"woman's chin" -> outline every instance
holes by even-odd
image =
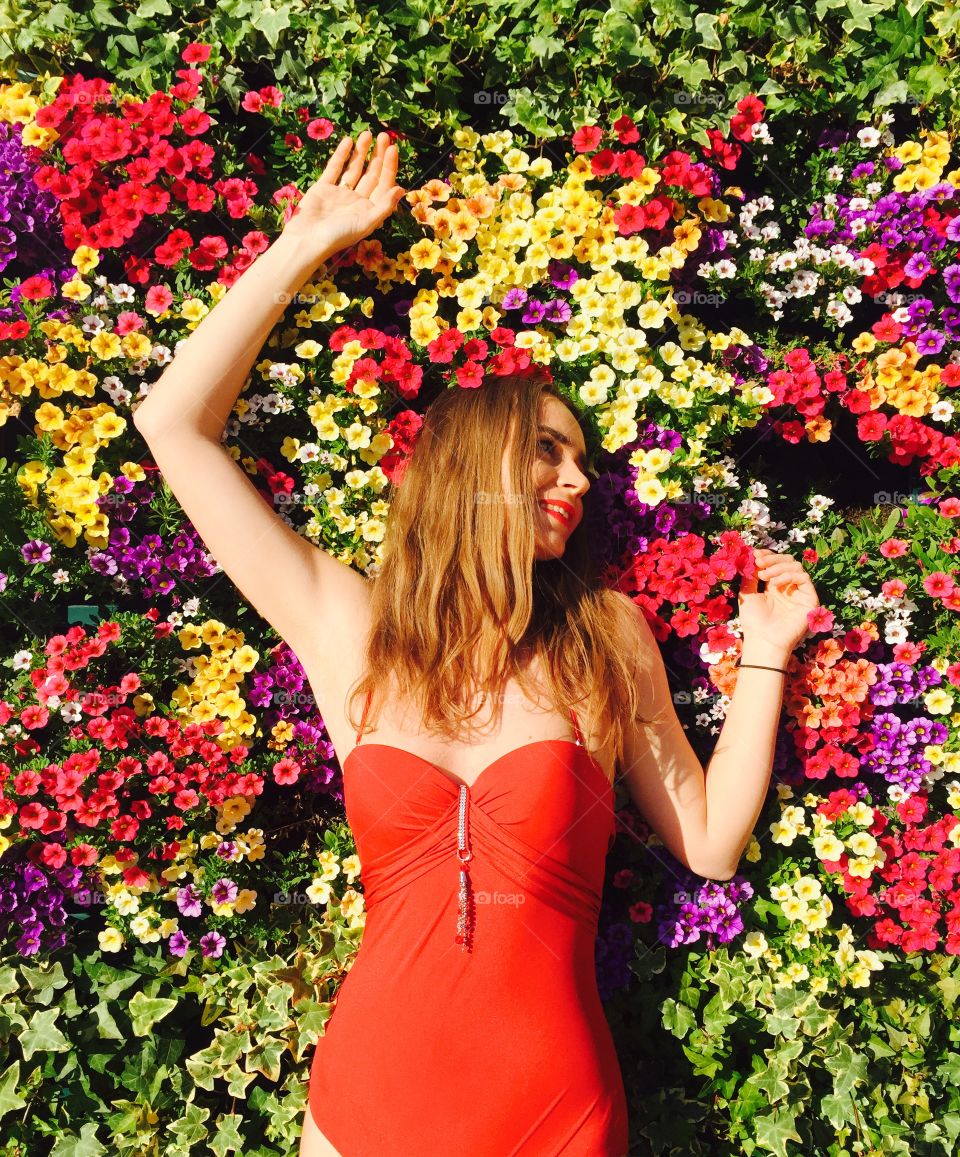
[[[547,543],[538,543],[535,550],[534,561],[547,561],[562,557],[565,551],[566,543],[564,539],[559,539],[555,545],[553,542]]]

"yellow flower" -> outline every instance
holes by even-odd
[[[856,857],[849,859],[847,867],[848,873],[852,876],[857,876],[861,878],[868,879],[871,875],[876,862],[872,859],[863,857]]]
[[[846,841],[847,846],[855,856],[869,858],[873,857],[877,848],[877,843],[874,837],[866,832],[858,832]]]
[[[125,944],[125,940],[121,932],[112,926],[102,930],[98,934],[98,939],[101,950],[105,952],[115,952],[120,950]]]
[[[344,893],[340,902],[340,912],[348,919],[358,916],[364,912],[364,896],[350,887]]]
[[[795,839],[798,833],[796,827],[782,819],[770,824],[769,827],[773,842],[786,846],[790,846]]]
[[[321,868],[320,878],[326,881],[334,879],[341,871],[340,865],[335,854],[329,850],[325,850],[319,854],[317,858]]]
[[[744,939],[743,944],[744,951],[756,958],[760,956],[767,951],[768,943],[764,935],[761,931],[755,930],[749,933]]]
[[[820,882],[815,878],[811,876],[803,876],[796,881],[795,888],[797,896],[806,901],[817,899],[822,895],[822,888]]]
[[[314,358],[322,352],[323,348],[319,343],[312,339],[306,339],[295,346],[294,351],[298,357],[310,359]]]
[[[831,832],[827,832],[813,840],[813,846],[815,853],[822,861],[838,861],[844,852],[844,847],[840,840]]]
[[[794,921],[801,920],[808,911],[808,906],[806,902],[796,897],[792,897],[781,903],[781,907],[788,920]]]
[[[852,987],[856,988],[869,986],[870,980],[870,970],[864,963],[858,962],[850,968],[846,974],[846,978]]]
[[[924,701],[928,712],[932,714],[947,714],[952,711],[954,704],[954,697],[946,692],[943,688],[937,688],[928,691],[924,697]]]
[[[329,883],[318,878],[314,878],[306,890],[307,897],[315,904],[327,904],[333,894],[332,888]]]
[[[644,479],[638,477],[635,487],[635,491],[642,502],[650,506],[655,506],[662,502],[666,496],[666,491],[659,479],[653,477]]]
[[[858,801],[847,813],[852,820],[859,825],[865,827],[871,826],[874,820],[874,809],[868,805],[863,801]]]

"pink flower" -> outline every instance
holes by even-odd
[[[181,57],[184,62],[190,64],[194,64],[203,63],[209,59],[211,51],[211,46],[206,44],[196,42],[187,46],[181,53]]]
[[[955,585],[951,576],[941,571],[937,571],[926,576],[923,580],[924,589],[931,596],[940,598],[948,597],[954,593]]]
[[[652,919],[653,911],[652,906],[648,903],[639,900],[628,909],[628,914],[631,921],[639,923],[648,923]]]
[[[333,122],[326,118],[316,118],[308,123],[306,129],[306,134],[309,139],[322,140],[330,136],[334,130]]]
[[[907,553],[910,545],[904,540],[896,538],[890,538],[880,545],[879,550],[882,556],[889,559],[901,557]]]
[[[906,591],[906,584],[900,579],[891,579],[883,583],[881,589],[882,593],[886,596],[894,598],[900,598]]]
[[[941,515],[948,518],[955,518],[960,517],[960,498],[954,497],[950,497],[943,500],[940,504],[938,509]]]
[[[834,625],[835,619],[832,611],[822,605],[815,608],[807,613],[807,622],[809,631],[813,634],[831,630]]]
[[[300,777],[301,768],[296,760],[286,756],[275,764],[273,770],[273,774],[275,782],[281,785],[286,785],[296,783]]]

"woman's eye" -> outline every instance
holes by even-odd
[[[551,440],[545,439],[540,439],[538,444],[541,448],[546,447],[546,451],[544,452],[548,452],[553,448],[554,444]]]

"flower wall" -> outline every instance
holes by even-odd
[[[769,799],[735,878],[725,883],[696,878],[671,856],[618,785],[619,834],[611,854],[596,956],[599,987],[618,1042],[636,1153],[952,1153],[960,1130],[953,1006],[960,988],[960,626],[960,421],[960,167],[951,133],[925,123],[915,104],[820,126],[772,115],[760,94],[732,96],[705,133],[647,129],[642,106],[609,103],[562,136],[472,122],[466,106],[440,149],[392,124],[408,194],[386,228],[320,267],[267,341],[225,428],[224,445],[278,515],[319,547],[375,579],[389,510],[386,487],[401,480],[424,409],[441,389],[482,389],[485,376],[546,364],[600,452],[587,525],[606,580],[643,607],[663,651],[678,713],[706,767],[732,693],[740,638],[733,587],[756,544],[802,558],[823,602],[789,665]],[[219,47],[188,39],[169,83],[144,96],[80,70],[0,88],[0,269],[1,581],[5,631],[0,680],[0,983],[5,999],[0,1153],[293,1153],[305,1106],[308,1057],[364,930],[363,872],[343,812],[341,769],[298,658],[237,594],[175,503],[130,418],[188,334],[272,240],[338,137],[367,122],[298,101],[295,89],[267,82],[242,91],[235,116],[218,103]]]

